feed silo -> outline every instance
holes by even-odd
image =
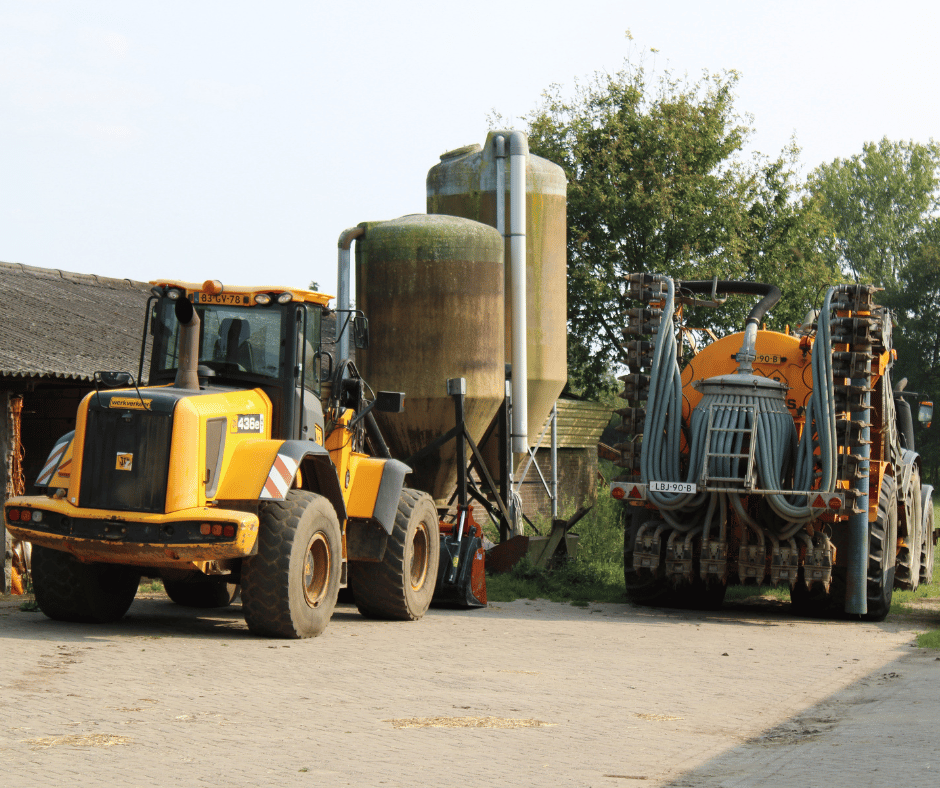
[[[566,318],[566,180],[562,167],[529,153],[525,145],[525,317],[525,341],[527,426],[529,444],[533,445],[567,379]],[[519,132],[491,131],[483,146],[475,144],[444,153],[427,175],[427,213],[465,217],[497,228],[505,234],[506,270],[505,346],[507,363],[512,363],[512,325],[513,303],[510,270],[512,238],[518,231],[510,225],[513,169],[517,157],[507,155],[508,139],[523,136]],[[504,204],[505,222],[500,226],[499,202]]]
[[[465,421],[472,438],[478,442],[504,399],[504,294],[503,243],[498,231],[482,223],[454,216],[408,215],[388,222],[365,222],[355,247],[356,307],[364,311],[373,327],[369,349],[357,351],[357,365],[371,388],[406,392],[405,411],[399,414],[375,414],[393,456],[406,459],[455,426],[454,402],[445,390],[448,378],[466,377]],[[431,455],[415,463],[408,485],[428,492],[437,500],[447,497],[456,486],[457,462],[455,443],[450,441]]]

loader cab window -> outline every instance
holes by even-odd
[[[307,389],[316,392],[319,396],[320,390],[319,370],[320,364],[316,355],[320,348],[320,340],[322,311],[320,307],[307,305],[305,309],[306,315],[306,329],[303,360],[304,370],[304,385]]]
[[[238,307],[219,305],[197,305],[196,309],[201,325],[199,364],[214,370],[216,376],[283,378],[285,373],[282,349],[285,342],[285,309],[278,307]],[[165,299],[156,305],[153,317],[154,344],[151,365],[151,380],[156,383],[171,380],[175,375],[179,361],[179,325],[174,314],[172,301]]]

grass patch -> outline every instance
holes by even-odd
[[[787,602],[790,600],[790,594],[789,587],[785,585],[775,586],[739,585],[730,585],[727,589],[725,597],[725,601],[740,601],[757,597],[770,597],[778,601]]]
[[[893,592],[890,613],[895,614],[908,614],[913,612],[912,602],[922,599],[932,599],[940,597],[940,549],[935,548],[933,578],[931,583],[920,585],[915,591],[895,590]],[[940,522],[940,506],[934,503],[934,512],[935,522]]]
[[[160,593],[164,592],[164,585],[160,579],[143,578],[138,588],[138,593]]]
[[[922,648],[935,649],[940,649],[940,629],[934,630],[922,634],[917,637],[917,645]]]
[[[624,602],[625,598],[622,569],[609,564],[593,564],[580,559],[569,561],[559,568],[552,570],[539,569],[525,556],[509,573],[487,576],[487,596],[490,601],[507,602],[522,598],[533,599],[540,598],[558,602],[586,605],[591,602]]]

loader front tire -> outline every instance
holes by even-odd
[[[440,556],[439,521],[436,508],[431,498],[425,493],[405,488],[401,494],[392,532],[389,536],[383,560],[376,562],[356,561],[349,564],[350,583],[356,604],[361,614],[368,617],[390,620],[418,620],[425,614],[430,604],[437,580]]]
[[[335,510],[326,498],[306,491],[289,489],[284,501],[263,502],[259,509],[258,554],[245,560],[242,568],[241,591],[245,619],[250,631],[259,636],[297,639],[317,636],[327,627],[336,604],[341,574],[342,556],[341,531]]]
[[[122,618],[133,603],[140,580],[140,574],[128,567],[113,564],[83,563],[70,554],[36,545],[32,550],[32,580],[37,604],[45,615],[54,620],[85,623],[112,623]]]
[[[877,519],[870,524],[867,587],[867,614],[863,617],[869,621],[883,621],[890,610],[894,582],[898,511],[897,486],[895,478],[885,475],[880,489]]]

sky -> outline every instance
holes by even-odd
[[[565,93],[596,72],[616,72],[626,59],[697,80],[704,72],[739,71],[736,110],[754,116],[749,150],[775,156],[793,136],[800,147],[804,175],[821,163],[860,152],[864,143],[886,137],[923,142],[939,136],[940,5],[931,2],[675,0],[657,3],[620,0],[455,3],[383,0],[331,3],[291,0],[162,0],[158,3],[94,0],[0,0],[0,261],[143,281],[164,278],[237,284],[305,287],[316,280],[322,292],[336,293],[337,238],[348,226],[425,211],[425,177],[442,152],[485,139],[492,111],[520,130],[545,89],[557,82]]]

